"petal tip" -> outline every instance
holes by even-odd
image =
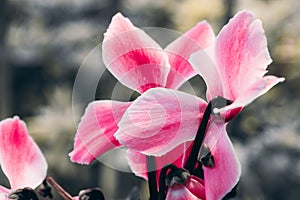
[[[83,165],[88,165],[92,162],[90,162],[80,159],[78,159],[77,155],[76,157],[76,153],[73,149],[73,151],[71,151],[68,155],[70,159],[71,162]]]
[[[254,17],[254,13],[246,9],[244,9],[240,11],[235,15],[246,15]]]
[[[114,23],[115,21],[119,21],[117,22],[128,19],[125,17],[124,16],[121,12],[117,12],[112,18],[111,23]]]
[[[285,77],[281,77],[277,79],[280,79],[277,81],[281,82],[284,82],[285,81]]]
[[[17,115],[16,115],[11,119],[16,120],[20,120],[21,121],[19,116]]]
[[[2,124],[11,123],[20,123],[24,121],[20,120],[19,116],[13,116],[15,117],[3,119],[0,123]]]
[[[135,28],[129,19],[125,17],[119,12],[113,16],[108,28],[104,34],[104,40],[107,39],[109,39],[120,33],[128,31]]]
[[[87,165],[91,163],[95,158],[85,147],[79,137],[75,136],[74,147],[72,151],[68,154],[69,157],[71,162],[80,164],[84,164]]]

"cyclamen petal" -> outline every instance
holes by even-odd
[[[211,153],[214,157],[214,167],[210,168],[204,166],[204,172],[205,192],[207,200],[220,200],[229,192],[233,189],[238,182],[241,174],[241,167],[238,159],[231,142],[227,134],[226,129],[226,124],[219,122],[215,122],[213,121],[208,128],[206,137],[204,143],[210,149]]]
[[[0,199],[1,200],[2,195],[1,197],[1,195],[4,194],[3,197],[6,197],[5,196],[5,195],[10,193],[10,190],[0,185]],[[4,199],[5,199],[6,198],[4,198]]]
[[[148,172],[147,168],[146,159],[146,155],[140,153],[132,150],[128,149],[127,154],[127,159],[128,165],[129,165],[131,170],[135,175],[143,178],[147,180],[148,179],[147,172]]]
[[[8,200],[7,194],[9,193],[1,193],[1,189],[0,191],[0,200]]]
[[[12,190],[27,187],[36,188],[45,179],[47,171],[47,164],[45,159],[41,151],[37,145],[34,141],[28,134],[25,123],[17,117],[13,118],[7,119],[0,122],[0,163],[3,171],[9,180],[10,184]]]
[[[229,22],[220,32],[216,40],[216,59],[223,81],[225,93],[223,97],[234,100],[248,88],[265,75],[267,66],[272,62],[268,50],[267,43],[261,21],[254,18],[253,14],[247,11],[241,11],[234,16]]]
[[[183,83],[192,77],[196,74],[188,61],[191,54],[197,51],[205,49],[213,45],[214,43],[215,36],[212,29],[208,23],[204,21],[202,21],[195,26],[184,34],[168,45],[165,49],[169,57],[169,61],[171,68],[170,73],[169,71],[166,87],[169,88],[176,89],[180,87]]]
[[[115,135],[115,136],[120,143],[133,150],[148,155],[160,156],[165,154],[180,144],[184,142],[193,140],[197,131],[203,111],[206,106],[206,102],[199,98],[182,92],[164,88],[154,88],[149,90],[135,100],[127,110],[118,124],[119,128]]]
[[[225,92],[224,92],[222,79],[219,71],[217,67],[215,59],[214,46],[213,46],[203,50],[201,50],[191,55],[190,60],[189,60],[191,63],[193,68],[204,80],[206,84],[207,88],[206,94],[207,100],[208,101],[209,101],[218,96],[224,96]]]
[[[279,83],[284,81],[284,78],[280,78],[273,76],[265,76],[252,85],[251,86],[251,87],[246,89],[232,104],[221,109],[215,109],[215,112],[222,112],[235,109],[236,108],[240,108],[244,107],[248,104],[250,103],[258,97],[264,94],[269,91],[272,87]]]
[[[169,164],[173,164],[178,167],[181,168],[185,162],[187,158],[188,154],[188,148],[191,147],[192,142],[187,142],[179,145],[164,155],[157,157],[155,157],[156,168],[157,180],[159,180],[159,178],[160,170],[164,167]],[[134,174],[143,178],[147,180],[148,178],[147,173],[148,171],[146,161],[146,155],[133,151],[129,149],[128,152],[127,157],[128,163],[131,169]]]
[[[129,20],[119,13],[114,16],[108,29],[104,36],[103,47],[103,60],[106,66],[115,77],[123,84],[128,87],[141,93],[145,92],[148,89],[154,87],[163,87],[165,86],[170,67],[168,60],[168,56],[160,46],[142,30],[134,26]]]
[[[99,156],[107,151],[119,146],[120,146],[119,142],[113,136],[118,128],[117,124],[131,103],[126,101],[126,103],[114,101],[93,101],[87,108],[85,113],[82,118],[76,133],[74,145],[74,150],[69,154],[71,161],[83,164],[89,164]]]

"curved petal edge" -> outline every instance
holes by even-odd
[[[27,187],[36,188],[45,179],[47,171],[47,164],[46,160],[41,151],[37,145],[32,138],[28,133],[25,123],[17,117],[4,120],[0,122],[0,163],[4,173],[8,177],[12,190]]]
[[[119,142],[115,139],[113,135],[118,129],[117,124],[131,103],[129,102],[120,102],[114,101],[104,100],[102,101],[95,101],[89,104],[80,122],[75,136],[74,143],[74,149],[69,155],[72,162],[76,162],[82,164],[89,164],[99,156],[108,151],[116,147],[120,146]]]

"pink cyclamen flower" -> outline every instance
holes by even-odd
[[[18,189],[22,189],[26,187],[35,188],[42,183],[46,176],[47,170],[47,164],[45,159],[41,151],[37,145],[34,141],[28,134],[25,123],[17,117],[12,118],[6,119],[0,122],[0,162],[2,169],[4,173],[7,177],[9,181],[10,185],[10,190],[0,185],[0,199],[7,199],[8,195],[12,192]]]
[[[212,29],[205,21],[201,22],[163,49],[149,36],[142,30],[134,26],[129,20],[118,13],[113,18],[105,34],[102,48],[103,56],[103,60],[108,70],[124,85],[142,94],[149,89],[155,87],[164,87],[176,89],[180,87],[184,82],[196,74],[189,63],[188,59],[192,53],[208,47],[213,44],[214,36]],[[99,100],[89,104],[81,120],[75,137],[74,148],[70,155],[71,161],[79,163],[88,164],[104,153],[112,149],[121,145],[114,136],[118,129],[118,123],[127,109],[133,102],[122,102],[107,100]],[[165,165],[167,161],[174,161],[185,151],[180,149],[185,147],[183,145],[176,150],[165,157],[160,159],[161,166]],[[128,151],[128,160],[134,172],[139,173],[134,165],[135,160],[144,160],[140,154],[138,157],[137,152]],[[200,101],[199,112],[205,108],[206,102]],[[173,155],[173,158],[164,159]],[[140,173],[139,175],[144,176],[144,174]],[[181,154],[175,153],[181,151]]]
[[[265,93],[278,83],[285,79],[272,76],[264,76],[267,68],[271,61],[267,47],[267,43],[260,20],[254,18],[253,14],[247,11],[241,11],[234,16],[229,22],[220,32],[215,41],[213,48],[209,48],[198,52],[192,55],[190,60],[194,68],[204,79],[207,85],[207,100],[210,101],[218,95],[232,101],[232,104],[223,108],[213,110],[217,113],[220,112],[226,122],[238,114],[241,109],[258,97]],[[153,88],[142,94],[126,111],[118,124],[119,128],[115,135],[119,142],[134,151],[141,152],[147,155],[161,156],[167,153],[182,143],[188,141],[192,141],[195,137],[196,133],[202,113],[198,111],[202,104],[200,98],[177,91],[163,88]],[[240,175],[240,166],[234,150],[226,132],[226,123],[219,120],[212,119],[206,134],[204,145],[208,147],[216,162],[215,167],[211,168],[204,166],[204,180],[206,199],[220,199],[234,187],[238,180]]]
[[[191,56],[191,60],[194,65],[195,70],[201,72],[207,84],[207,100],[210,101],[215,97],[220,96],[232,101],[232,104],[216,111],[226,110],[228,113],[233,110],[242,108],[259,96],[265,93],[275,85],[285,79],[272,76],[264,76],[267,66],[270,62],[266,41],[260,20],[255,20],[252,14],[246,11],[242,11],[235,15],[226,26],[223,27],[216,39],[215,44],[216,53],[213,59],[218,61],[216,65],[206,65],[213,63],[204,57],[205,51],[201,51],[196,53]],[[140,96],[127,110],[118,124],[119,128],[115,135],[119,142],[131,149],[149,155],[161,156],[182,142],[193,140],[195,136],[197,128],[199,119],[202,114],[199,109],[203,104],[200,98],[174,90],[161,88],[152,88]],[[235,111],[230,117],[237,114]],[[156,143],[152,141],[155,139]]]

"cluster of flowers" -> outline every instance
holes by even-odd
[[[222,29],[216,37],[209,24],[204,20],[163,49],[150,37],[142,30],[136,27],[126,18],[119,14],[115,15],[105,35],[102,48],[103,52],[103,60],[108,70],[123,84],[141,94],[134,102],[122,102],[106,100],[96,101],[90,103],[80,123],[75,137],[74,148],[70,155],[71,161],[82,164],[88,164],[104,153],[114,148],[127,147],[127,158],[129,166],[135,174],[149,181],[150,199],[188,200],[199,199],[215,200],[224,198],[238,183],[241,172],[240,165],[231,142],[226,131],[226,126],[245,106],[280,82],[285,79],[269,75],[265,76],[267,67],[271,62],[261,21],[254,18],[253,14],[247,11],[240,11]],[[47,188],[47,181],[51,183],[52,179],[46,178],[47,164],[41,152],[27,132],[25,125],[18,117],[4,120],[0,123],[0,163],[11,184],[11,190],[0,186],[0,199],[4,199],[22,195],[31,190],[23,188],[35,188],[44,181],[44,195]],[[201,75],[207,86],[206,101],[201,98],[176,90],[184,83],[197,74]],[[68,196],[64,199],[83,199],[82,196],[74,197]]]

